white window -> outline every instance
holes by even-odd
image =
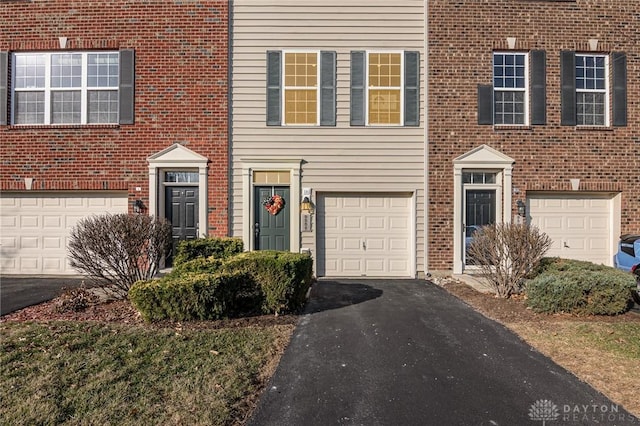
[[[119,52],[67,52],[61,53],[45,52],[43,53],[13,53],[12,58],[12,109],[13,124],[22,125],[77,124],[118,124]]]
[[[319,98],[318,94],[319,86],[319,52],[284,52],[284,74],[283,78],[284,84],[284,123],[287,125],[318,125]]]
[[[576,54],[576,111],[577,125],[592,126],[608,126],[608,112],[609,108],[608,101],[608,56],[604,55],[592,55]]]
[[[528,125],[528,59],[526,53],[515,53],[495,52],[493,56],[493,77],[494,99],[494,124],[499,125]]]
[[[403,55],[400,53],[383,53],[369,52],[367,59],[367,125],[401,125],[403,122],[403,89]]]

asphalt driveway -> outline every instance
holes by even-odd
[[[60,295],[63,288],[72,288],[80,286],[83,282],[83,278],[73,277],[34,277],[2,276],[0,279],[0,315],[4,315],[23,308],[50,300]]]
[[[249,424],[258,425],[508,425],[543,424],[542,419],[549,425],[602,424],[637,424],[638,420],[593,389],[533,349],[504,327],[484,317],[442,289],[428,282],[415,280],[346,280],[342,281],[321,281],[313,288],[311,300],[295,331],[291,341]],[[533,404],[542,409],[530,415]]]

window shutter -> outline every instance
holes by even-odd
[[[407,51],[404,55],[405,76],[404,81],[404,104],[405,108],[404,113],[404,126],[419,126],[420,122],[419,98],[420,94],[420,77],[419,73],[420,65],[420,53],[416,51]]]
[[[336,126],[336,52],[332,51],[320,51],[320,126]]]
[[[366,51],[351,51],[351,77],[350,100],[350,104],[351,126],[365,126],[365,73]]]
[[[491,125],[494,123],[493,98],[493,85],[478,85],[477,113],[479,125]]]
[[[613,126],[627,126],[627,65],[626,54],[622,52],[612,52],[612,71],[613,89],[612,94]]]
[[[8,89],[8,52],[0,52],[0,125],[5,125],[8,123],[7,118],[7,111]]]
[[[575,73],[575,51],[561,51],[561,125],[571,126],[575,126],[577,122],[576,115],[576,89],[575,82],[576,78]]]
[[[531,125],[546,125],[546,52],[543,50],[533,50],[531,53]]]
[[[267,95],[266,116],[267,126],[280,126],[282,121],[281,116],[281,95],[282,55],[282,51],[267,51]]]
[[[134,50],[128,49],[122,49],[119,55],[120,66],[119,85],[119,124],[134,124],[135,104],[135,55]]]

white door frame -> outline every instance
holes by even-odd
[[[300,179],[302,159],[256,159],[242,158],[242,235],[245,250],[250,251],[255,249],[255,240],[253,237],[255,218],[255,211],[254,207],[255,203],[253,192],[253,175],[255,171],[289,171],[290,175],[290,182],[289,184],[291,200],[285,200],[290,205],[290,252],[300,252],[300,200],[301,194]]]
[[[208,225],[207,210],[208,204],[207,189],[208,191],[207,179],[208,175],[207,158],[179,144],[175,144],[147,158],[149,165],[149,203],[148,214],[158,217],[164,217],[165,213],[164,198],[164,171],[197,171],[199,175],[198,190],[198,237],[206,237],[208,234]]]
[[[464,199],[466,186],[463,182],[463,171],[492,171],[497,172],[496,183],[497,192],[496,197],[496,220],[506,223],[511,222],[512,186],[512,171],[515,160],[486,145],[481,145],[453,160],[454,170],[454,192],[453,233],[453,274],[462,274],[465,268],[464,261],[464,231],[462,227],[464,219]],[[479,187],[490,189],[490,185],[479,185]],[[499,188],[502,188],[502,194],[500,194]]]

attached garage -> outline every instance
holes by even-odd
[[[616,219],[616,197],[609,194],[597,194],[563,193],[558,194],[544,193],[531,193],[527,196],[530,221],[553,239],[553,245],[547,255],[593,262],[599,264],[612,265],[614,238],[619,231],[619,211]]]
[[[66,248],[69,233],[75,224],[82,218],[96,214],[127,212],[127,194],[121,193],[4,193],[0,199],[0,250],[1,254],[0,273],[5,274],[48,275],[72,275],[78,273],[68,265]]]
[[[317,227],[318,275],[329,277],[412,277],[415,266],[413,211],[414,202],[411,193],[367,193],[361,194],[337,193],[335,194],[319,194],[317,202]]]

